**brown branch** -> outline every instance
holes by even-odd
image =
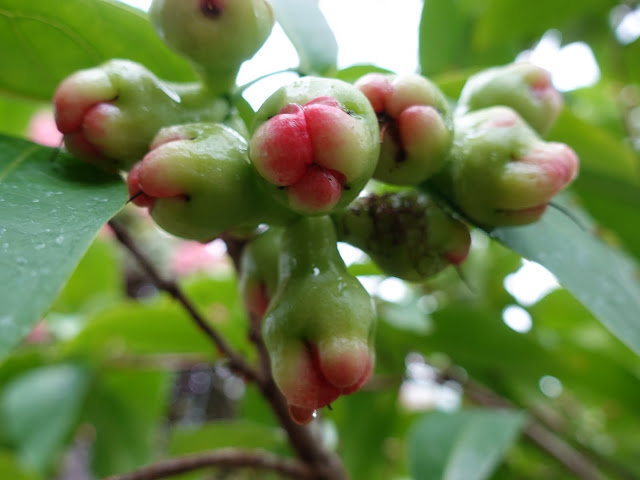
[[[589,459],[563,439],[536,420],[532,419],[523,429],[523,433],[534,445],[543,450],[580,478],[587,480],[603,480],[605,477]],[[463,386],[466,395],[473,403],[494,408],[511,409],[516,409],[513,403],[482,384],[458,375],[453,369],[443,371],[437,380],[441,382],[452,380]]]
[[[244,451],[233,449],[221,449],[216,451],[174,458],[146,466],[127,474],[110,476],[103,480],[154,480],[169,477],[199,469],[216,467],[229,468],[249,468],[278,473],[293,479],[306,479],[310,480],[314,478],[310,469],[300,461],[287,459],[275,455],[269,452],[259,451]]]
[[[210,338],[220,352],[228,359],[231,369],[237,372],[248,380],[256,381],[257,373],[228,343],[206,320],[197,310],[195,306],[184,294],[180,288],[175,282],[164,279],[155,267],[142,252],[128,233],[118,222],[111,220],[109,224],[116,238],[133,256],[148,276],[152,283],[159,289],[166,292],[182,305],[196,325],[206,336]]]

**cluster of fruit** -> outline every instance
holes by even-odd
[[[249,311],[261,320],[274,378],[289,404],[292,418],[302,424],[311,420],[314,410],[358,389],[368,380],[374,365],[373,336],[376,316],[371,298],[356,278],[349,274],[336,248],[340,240],[364,249],[386,274],[418,282],[452,264],[459,265],[467,256],[470,243],[468,223],[486,227],[523,224],[539,219],[552,197],[576,177],[578,158],[568,146],[541,140],[561,109],[562,97],[552,88],[548,73],[532,65],[516,64],[487,70],[470,78],[454,108],[433,82],[417,74],[398,75],[371,73],[352,84],[330,78],[306,76],[274,92],[262,106],[248,129],[230,101],[240,63],[254,55],[270,34],[274,19],[266,0],[154,0],[150,12],[151,23],[169,46],[191,62],[201,81],[187,84],[166,83],[137,63],[115,59],[98,67],[74,73],[61,83],[54,96],[55,117],[67,148],[73,155],[111,170],[125,171],[133,203],[147,209],[160,227],[180,237],[206,241],[222,235],[243,235],[247,240],[240,268],[240,287]],[[372,179],[383,185],[394,185],[382,193],[362,194]]]

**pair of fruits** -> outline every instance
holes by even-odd
[[[222,234],[243,236],[247,241],[240,268],[240,287],[249,311],[263,322],[263,331],[275,380],[289,403],[291,417],[303,424],[311,419],[314,410],[358,389],[368,380],[374,365],[373,336],[376,316],[371,298],[356,279],[348,273],[335,244],[344,240],[366,251],[385,273],[418,282],[452,264],[459,265],[467,256],[470,244],[469,227],[453,211],[482,227],[523,224],[538,219],[551,198],[575,177],[578,160],[568,146],[545,142],[538,136],[550,127],[562,103],[544,71],[530,65],[512,65],[487,71],[469,79],[455,109],[433,82],[419,75],[367,74],[353,85],[335,79],[306,76],[276,91],[256,113],[249,131],[230,102],[239,65],[258,50],[271,31],[274,16],[265,0],[154,0],[149,14],[153,25],[170,47],[190,60],[201,80],[188,84],[165,83],[139,64],[115,59],[101,66],[73,74],[62,82],[53,98],[57,121],[70,153],[108,169],[126,172],[132,202],[147,209],[160,227],[178,236],[206,242]],[[361,194],[371,180],[396,186],[393,193]],[[434,192],[450,206],[443,207],[428,192]]]

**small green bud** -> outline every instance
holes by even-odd
[[[504,66],[491,68],[480,72],[470,77],[463,88],[459,99],[456,115],[463,115],[469,112],[493,106],[507,106],[513,109],[541,135],[545,135],[551,128],[562,108],[563,102],[562,95],[553,87],[549,73],[544,69],[536,65],[525,63],[514,63]]]

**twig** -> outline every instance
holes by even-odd
[[[525,436],[538,447],[546,452],[580,478],[587,480],[603,480],[605,477],[589,459],[560,437],[536,420],[530,420],[523,430]],[[479,383],[462,377],[451,370],[446,370],[439,376],[438,381],[443,382],[447,380],[452,380],[463,386],[465,393],[470,400],[476,404],[496,408],[512,409],[516,408],[512,402]]]
[[[174,458],[146,466],[127,474],[110,476],[103,480],[154,480],[173,476],[199,469],[215,467],[232,468],[250,468],[274,472],[293,479],[310,479],[314,478],[309,468],[300,461],[282,458],[269,452],[259,451],[245,451],[233,449],[221,449],[216,451]]]
[[[153,265],[137,246],[126,230],[120,226],[118,222],[111,220],[109,224],[116,238],[134,257],[155,286],[159,289],[166,292],[182,305],[198,328],[210,338],[220,352],[228,359],[231,368],[249,380],[256,381],[258,374],[228,343],[214,328],[210,326],[197,310],[195,306],[184,294],[175,282],[164,279]]]

